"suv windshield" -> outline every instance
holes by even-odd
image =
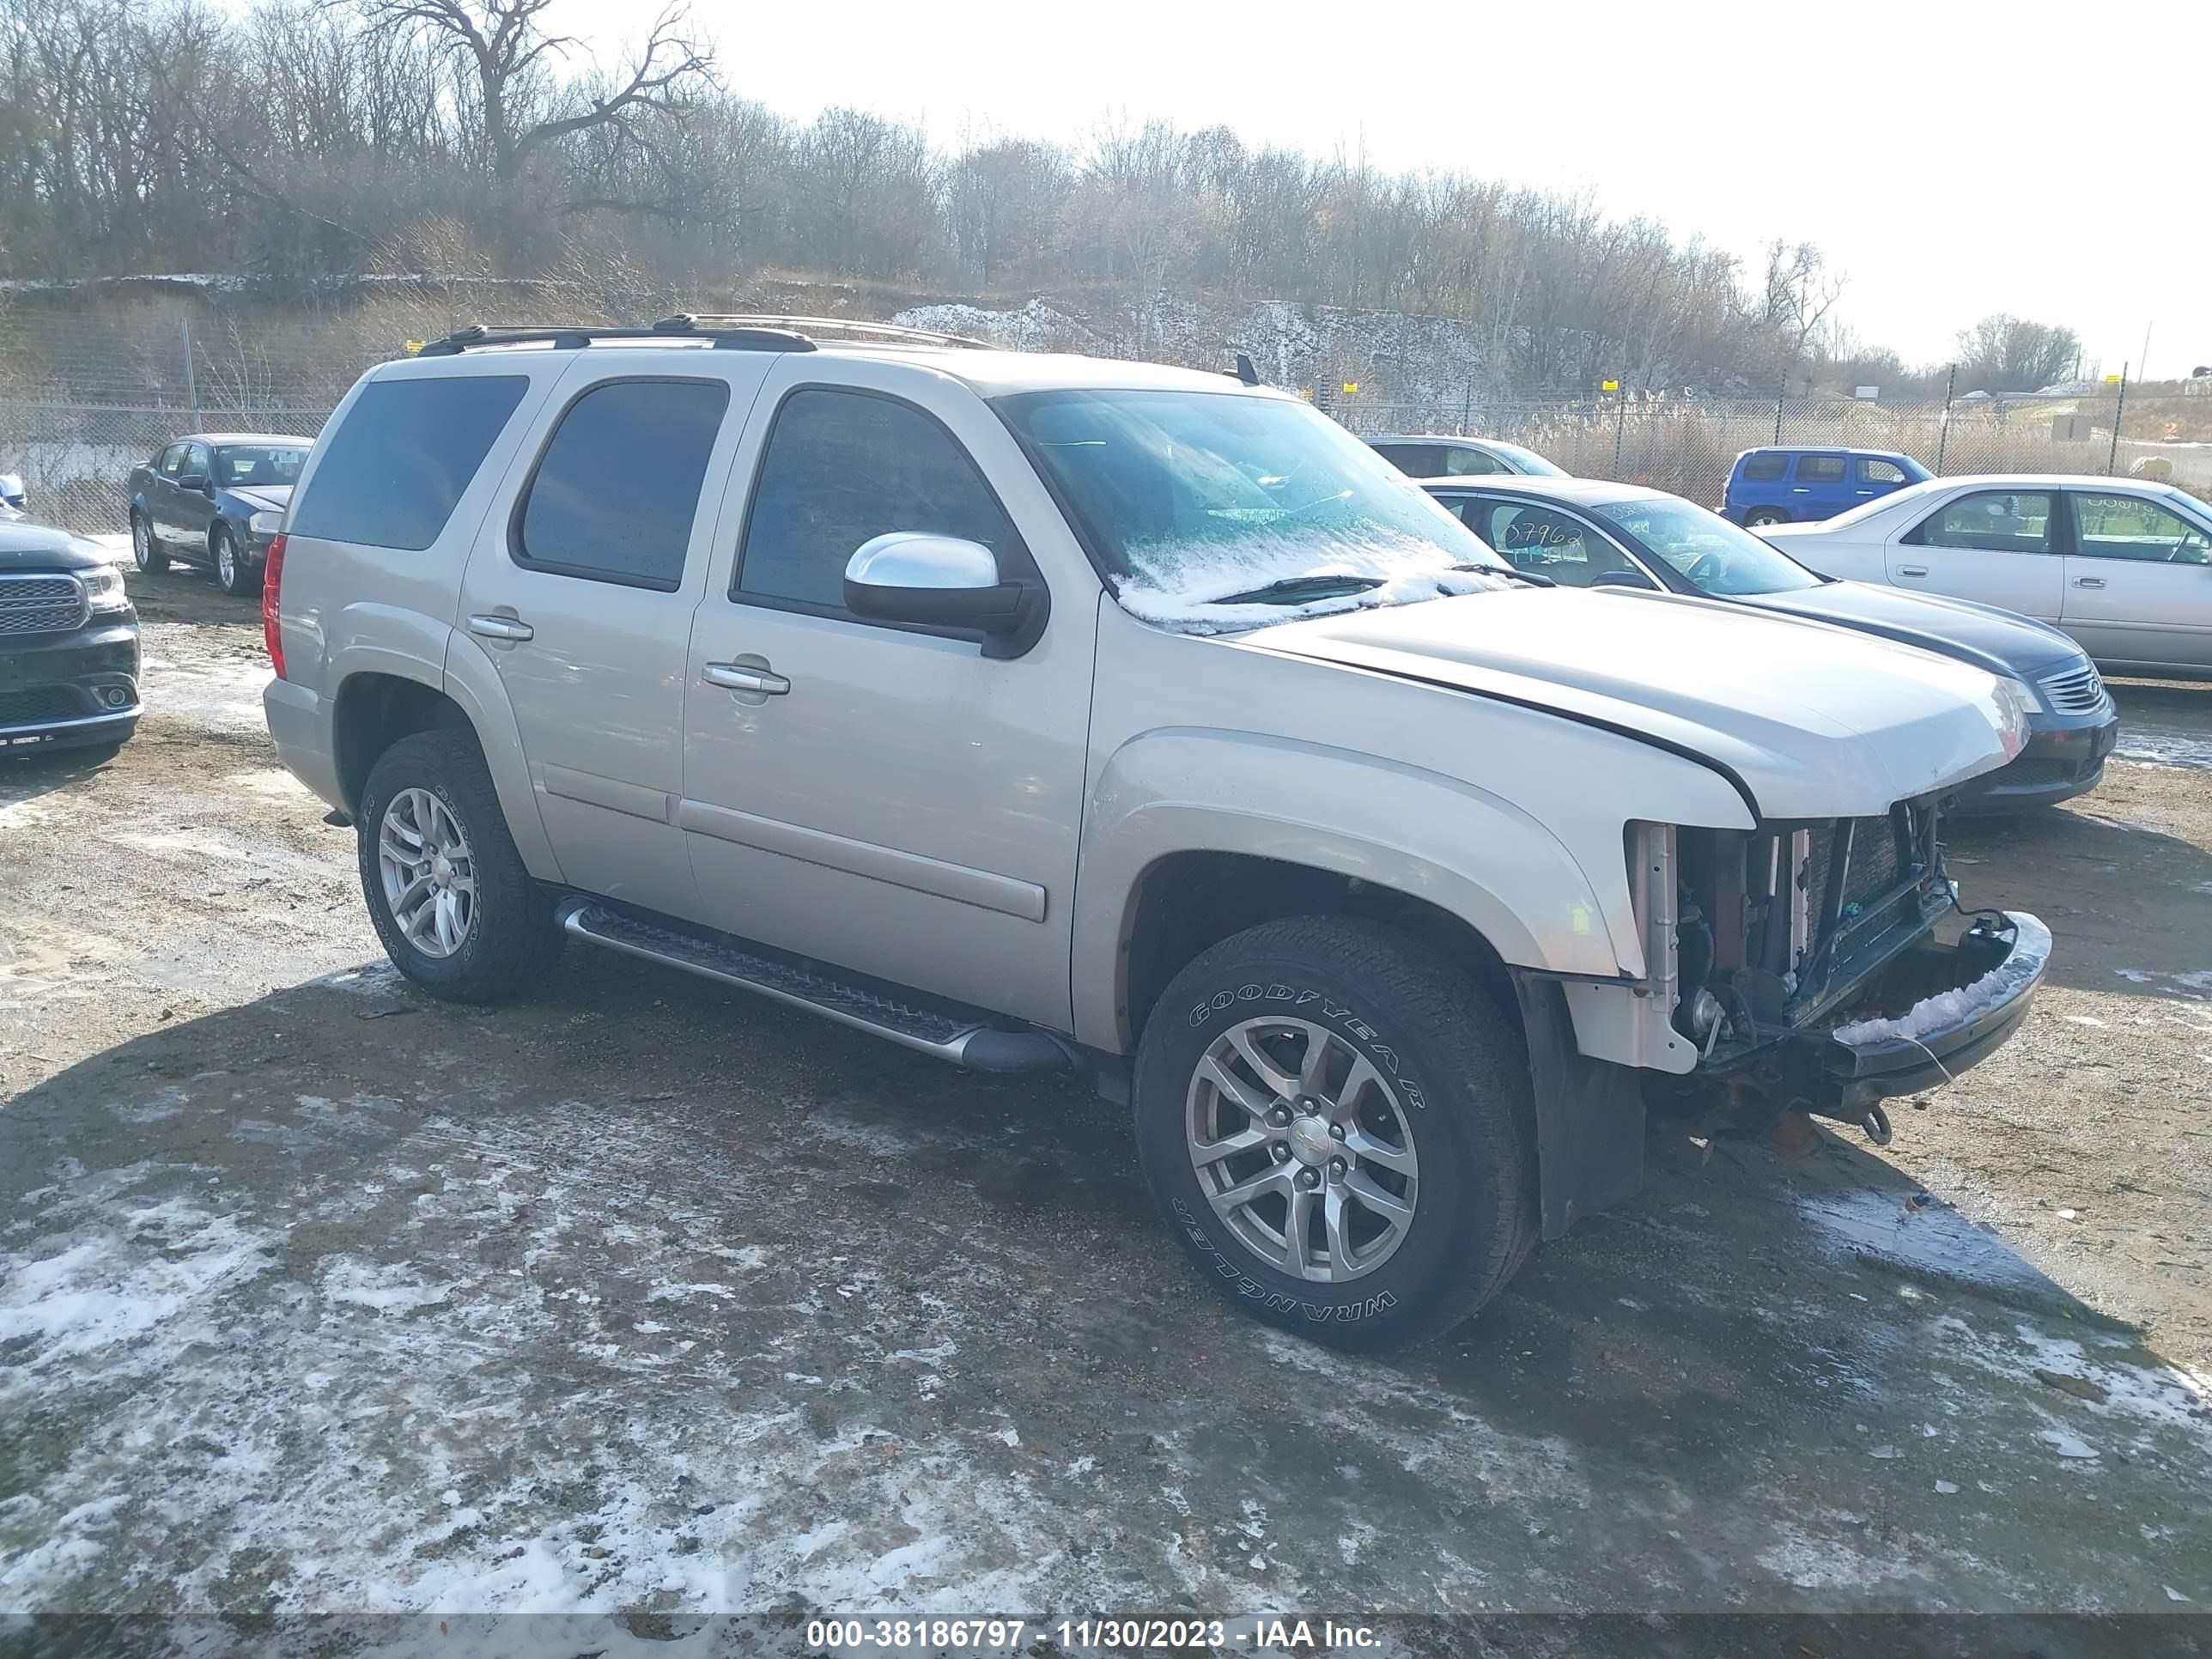
[[[1325,416],[1298,402],[1231,392],[1071,390],[1012,394],[994,404],[1052,485],[1127,611],[1147,620],[1196,632],[1224,631],[1366,605],[1401,603],[1500,586],[1508,567],[1478,538],[1374,451]]]
[[[289,486],[296,483],[308,446],[240,445],[222,447],[214,453],[215,482],[224,488]]]
[[[1595,505],[1589,509],[1651,555],[1664,560],[1704,592],[1719,595],[1753,595],[1799,590],[1819,585],[1820,579],[1763,541],[1700,506],[1678,498],[1658,497]]]

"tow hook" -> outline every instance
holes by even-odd
[[[1893,1133],[1890,1119],[1880,1103],[1871,1103],[1864,1108],[1858,1124],[1869,1139],[1876,1146],[1886,1146],[1891,1143]]]

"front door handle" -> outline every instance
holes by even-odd
[[[1924,577],[1929,574],[1927,567],[1917,565],[1899,565],[1899,576]]]
[[[2075,584],[2077,587],[2087,589],[2103,589],[2106,585],[2106,580],[2099,577],[2087,576],[2075,579]]]
[[[489,639],[516,642],[530,641],[534,637],[534,629],[531,625],[512,616],[484,614],[471,616],[467,620],[468,630],[473,634]]]
[[[702,667],[702,678],[707,684],[728,690],[771,696],[787,695],[791,689],[788,678],[765,669],[734,663],[708,663]]]

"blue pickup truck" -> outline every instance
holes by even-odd
[[[1747,528],[1781,523],[1820,521],[1934,475],[1905,453],[1856,449],[1770,446],[1747,450],[1736,458],[1726,489],[1722,515]]]

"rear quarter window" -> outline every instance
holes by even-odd
[[[1789,457],[1783,454],[1766,453],[1747,456],[1741,465],[1741,477],[1748,482],[1774,481],[1784,477],[1788,466]]]
[[[425,550],[437,540],[457,503],[530,386],[527,375],[456,375],[379,381],[362,389],[316,465],[303,501],[294,507],[289,528],[294,535],[413,551]]]

